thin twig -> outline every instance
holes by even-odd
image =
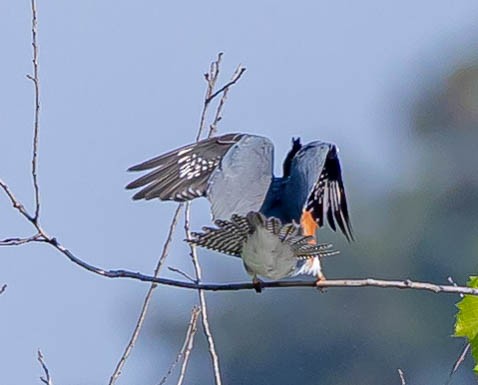
[[[37,226],[40,208],[39,188],[37,176],[38,143],[39,133],[40,94],[40,87],[38,67],[38,53],[37,30],[37,17],[36,2],[35,0],[31,0],[32,22],[31,33],[32,31],[32,46],[33,52],[32,56],[33,70],[33,75],[27,75],[27,78],[33,82],[34,86],[35,103],[34,122],[33,144],[32,159],[32,171],[31,171],[34,189],[35,201],[35,206],[34,215],[29,214],[23,204],[18,200],[5,182],[0,179],[0,188],[3,189],[10,200],[14,208],[18,210],[26,219]],[[14,241],[11,245],[15,245]]]
[[[5,193],[9,199],[14,208],[31,223],[34,223],[34,219],[27,211],[24,206],[16,197],[7,184],[7,183],[0,179],[0,187]]]
[[[44,372],[45,377],[41,376],[40,379],[44,384],[49,385],[53,385],[53,382],[48,369],[44,360],[44,357],[41,351],[39,349],[37,355],[37,360],[38,360]]]
[[[204,130],[206,114],[208,109],[209,103],[215,98],[211,97],[212,95],[219,75],[220,69],[220,65],[222,58],[223,54],[221,51],[218,55],[216,60],[211,63],[209,72],[204,75],[207,85],[204,101],[203,108],[200,117],[200,122],[198,132],[196,136],[196,141],[199,141]]]
[[[32,40],[33,56],[32,60],[33,66],[33,75],[26,75],[34,84],[35,96],[34,128],[33,141],[32,169],[31,170],[35,199],[35,213],[33,217],[34,222],[38,221],[40,212],[40,196],[37,171],[38,163],[38,153],[39,131],[40,100],[40,87],[38,55],[37,28],[37,19],[36,2],[35,0],[31,0],[32,20]]]
[[[447,278],[448,282],[454,286],[458,286],[455,282],[451,276],[448,276]],[[459,296],[463,298],[465,296],[462,294]]]
[[[218,354],[217,353],[214,340],[208,319],[206,298],[203,290],[199,288],[198,292],[200,304],[203,329],[205,335],[208,343],[210,356],[212,361],[215,381],[216,385],[221,385],[222,383]],[[201,282],[202,276],[201,266],[200,266],[195,245],[190,244],[190,254],[194,266],[196,278],[196,283]],[[190,202],[187,202],[185,212],[185,228],[186,236],[189,240],[191,238],[190,225]]]
[[[455,362],[450,372],[446,385],[450,384],[453,376],[457,371],[461,365],[464,361],[467,354],[471,346],[470,343],[466,342],[459,356]]]
[[[160,381],[159,385],[164,385],[169,377],[170,377],[174,369],[181,359],[183,359],[179,379],[177,384],[179,385],[183,382],[184,376],[189,359],[190,353],[192,349],[195,335],[197,331],[197,322],[200,312],[200,308],[194,306],[191,313],[191,318],[189,322],[184,342],[181,348],[176,357],[175,361],[169,367],[167,372]]]
[[[147,312],[152,296],[154,290],[158,284],[153,282],[150,286],[144,300],[138,319],[131,337],[110,379],[109,383],[110,385],[114,384],[120,375],[123,368],[138,338],[146,317]],[[168,254],[174,232],[183,206],[179,204],[173,216],[165,243],[164,243],[162,252],[154,271],[154,277],[158,278],[161,267]]]
[[[36,235],[30,237],[24,238],[8,238],[0,241],[0,246],[16,246],[23,245],[37,240],[42,237],[41,236],[40,234],[34,234]]]
[[[405,378],[404,373],[400,368],[398,369],[397,370],[400,378],[401,384],[402,385],[406,385],[406,382]]]
[[[210,124],[209,137],[214,136],[217,130],[217,126],[222,118],[222,111],[225,103],[227,99],[227,95],[229,91],[229,87],[230,87],[238,81],[244,72],[245,68],[241,66],[243,65],[238,65],[238,66],[233,74],[230,82],[225,86],[223,91],[222,96],[218,104],[213,122]]]
[[[211,95],[206,99],[206,103],[209,103],[217,96],[228,89],[238,81],[246,70],[247,69],[241,66],[239,71],[236,77],[231,80],[231,81],[227,83],[222,87]]]
[[[201,311],[199,308],[195,308],[196,312],[194,316],[193,322],[191,322],[191,326],[188,330],[188,335],[186,339],[185,344],[186,348],[184,352],[184,356],[178,380],[177,385],[181,385],[184,381],[185,375],[191,352],[193,348],[194,340],[195,335],[197,331],[197,323],[198,317]],[[187,345],[186,343],[187,340]]]
[[[196,282],[196,280],[188,274],[185,272],[177,268],[171,267],[168,266],[168,270],[169,270],[178,274],[182,276],[191,282]]]
[[[7,284],[3,284],[0,289],[0,295],[4,293],[7,287]]]

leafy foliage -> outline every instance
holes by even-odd
[[[466,337],[471,345],[472,352],[475,362],[478,362],[478,296],[466,295],[457,305],[459,310],[456,317],[455,330],[455,337]],[[478,276],[471,276],[467,284],[469,287],[478,288]],[[474,368],[475,373],[478,373],[478,364],[476,364]]]

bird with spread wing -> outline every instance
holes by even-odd
[[[253,276],[260,275],[268,277],[287,276],[299,273],[313,274],[322,279],[319,248],[325,245],[316,245],[315,238],[317,229],[324,226],[326,221],[334,231],[338,228],[350,242],[353,237],[337,147],[332,143],[317,141],[302,145],[299,139],[293,139],[291,148],[283,162],[283,177],[275,177],[273,171],[273,144],[269,139],[255,135],[239,133],[231,133],[202,140],[158,156],[130,168],[129,171],[150,171],[126,186],[127,190],[141,188],[132,198],[136,200],[156,198],[181,202],[188,201],[198,197],[205,197],[210,201],[213,218],[221,231],[221,243],[227,243],[229,236],[234,239],[232,229],[230,235],[222,229],[228,223],[233,223],[243,219],[249,224],[241,230],[247,229],[249,243],[244,241],[241,245],[257,261],[247,263],[242,254],[246,268]],[[300,262],[290,274],[263,273],[260,268],[250,268],[254,264],[259,266],[275,254],[266,253],[268,234],[278,239],[295,253],[296,249],[290,247],[290,242],[296,241],[305,248],[306,243],[310,246],[311,255],[300,255]],[[281,224],[297,226],[293,241],[270,230],[270,218],[275,218]],[[200,234],[196,232],[196,238],[190,241],[206,248],[213,248]],[[248,249],[265,250],[261,255]],[[213,234],[213,229],[209,228],[209,234]],[[313,251],[314,244],[318,250]],[[225,249],[215,248],[220,251]]]

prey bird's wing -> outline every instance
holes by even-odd
[[[251,210],[259,210],[265,198],[273,176],[273,144],[266,138],[258,136],[238,133],[209,138],[174,150],[132,167],[128,171],[137,171],[152,170],[146,174],[127,185],[127,189],[141,188],[132,199],[150,199],[171,200],[181,202],[204,196],[211,202],[211,208],[214,219],[229,219],[232,214],[240,214],[244,215]]]

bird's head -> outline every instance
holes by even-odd
[[[300,137],[296,138],[292,138],[292,147],[290,151],[288,153],[284,161],[283,166],[283,177],[286,178],[290,175],[292,161],[294,157],[297,153],[302,147]]]

